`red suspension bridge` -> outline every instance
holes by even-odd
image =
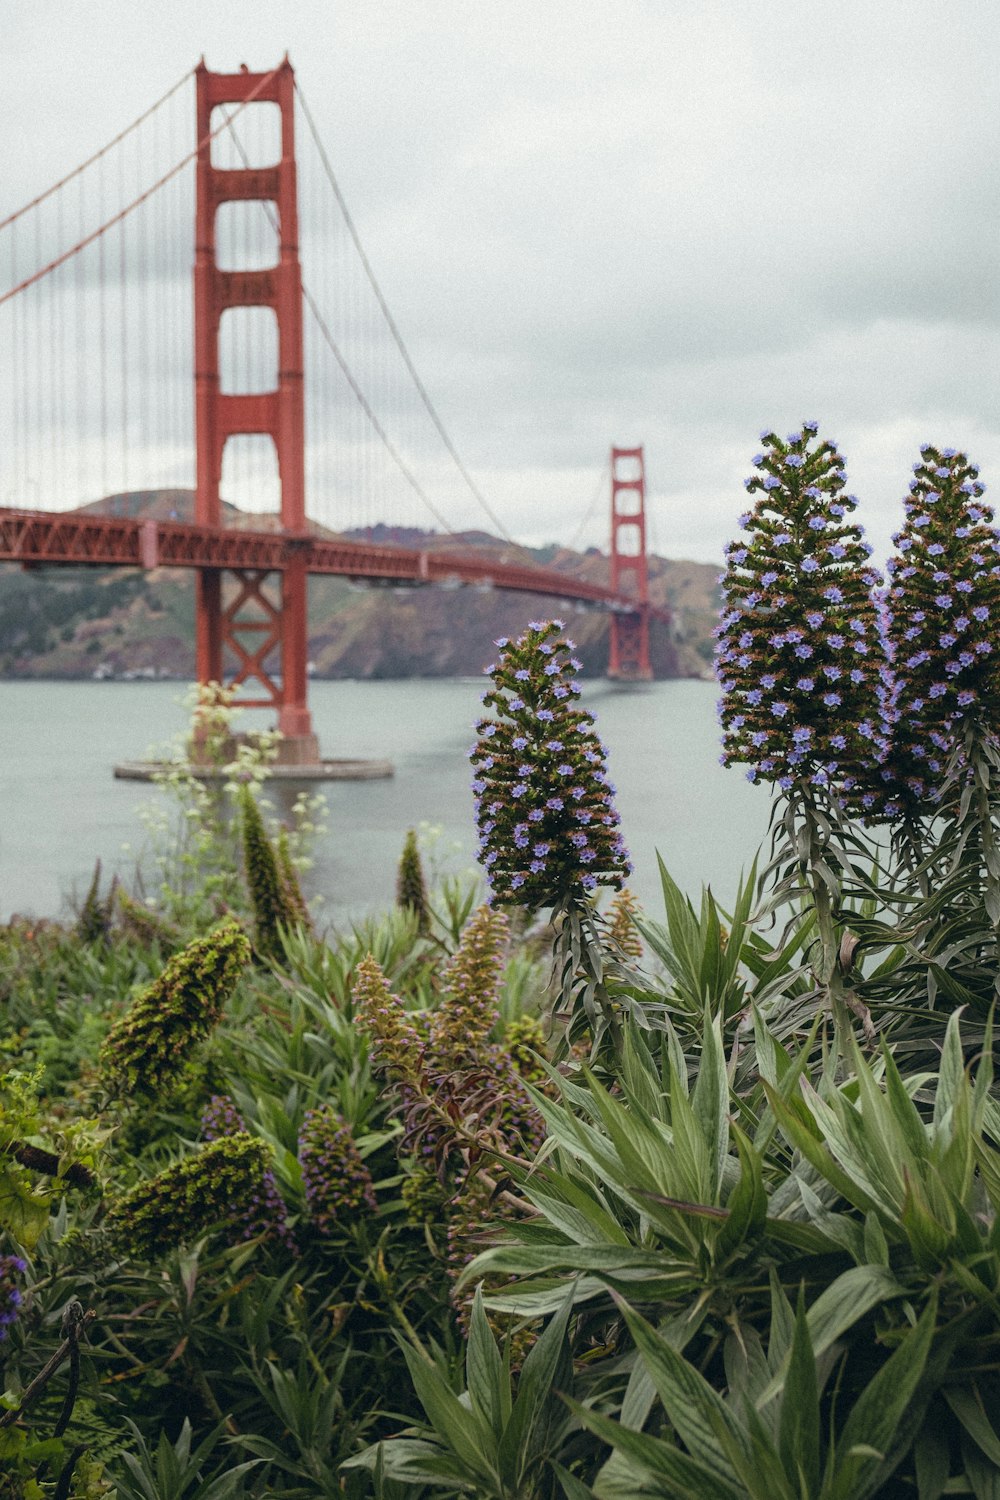
[[[0,224],[0,266],[6,261],[10,286],[0,294],[0,316],[6,317],[8,427],[0,483],[0,560],[30,566],[186,567],[196,570],[196,670],[199,681],[227,681],[247,690],[246,707],[273,707],[293,760],[317,759],[307,698],[307,579],[313,573],[408,584],[475,583],[605,608],[610,618],[609,677],[650,678],[649,624],[667,613],[649,604],[643,450],[611,449],[610,578],[607,587],[463,546],[445,519],[461,492],[516,547],[464,466],[415,367],[366,256],[288,59],[269,73],[213,74],[202,64],[102,150]],[[193,520],[141,519],[81,503],[87,495],[115,496],[121,501],[139,489],[194,488]],[[446,548],[372,544],[357,538],[377,520],[426,524],[429,515],[455,542]],[[178,116],[193,76],[196,144],[186,144]],[[300,196],[295,136],[297,116],[305,122],[307,191]],[[190,291],[191,175],[194,179],[194,296]],[[194,403],[180,373],[190,369],[194,349]]]

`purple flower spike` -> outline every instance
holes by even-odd
[[[886,725],[872,711],[887,661],[878,631],[874,589],[882,582],[867,561],[867,543],[852,516],[856,501],[844,495],[844,465],[834,442],[817,438],[817,424],[809,421],[783,444],[771,430],[764,438],[758,473],[748,486],[756,501],[738,545],[728,550],[723,586],[727,607],[717,634],[717,668],[722,690],[723,762],[751,764],[750,781],[769,781],[792,793],[797,785],[830,788],[839,796],[845,777],[861,780],[880,752]],[[776,590],[778,555],[783,570]]]
[[[999,618],[1000,582],[991,563],[1000,544],[991,509],[982,500],[977,470],[962,451],[925,445],[905,502],[906,521],[894,541],[907,566],[893,565],[886,601],[888,642],[896,657],[895,719],[886,771],[886,795],[912,814],[940,801],[945,773],[971,713],[990,728],[1000,720],[1000,661],[995,660],[990,620]]]
[[[0,1343],[7,1335],[8,1329],[17,1321],[23,1301],[23,1294],[17,1282],[23,1276],[26,1270],[26,1263],[21,1257],[14,1255],[1,1255],[0,1260]]]
[[[493,685],[484,700],[498,717],[478,723],[479,741],[471,753],[482,856],[494,899],[534,909],[556,905],[574,892],[598,884],[621,888],[628,870],[628,855],[620,840],[604,749],[595,733],[592,716],[571,702],[578,685],[571,680],[581,667],[559,621],[535,625],[505,648],[491,674]],[[579,842],[580,822],[591,828],[591,836]]]

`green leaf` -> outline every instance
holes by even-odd
[[[572,1363],[566,1336],[569,1319],[574,1305],[574,1289],[571,1285],[559,1310],[546,1326],[527,1356],[518,1379],[516,1397],[498,1448],[498,1467],[505,1483],[519,1487],[532,1459],[535,1440],[540,1430],[547,1426],[551,1416],[553,1391],[568,1389],[572,1378]]]
[[[854,1450],[869,1449],[879,1456],[866,1459],[855,1467],[851,1493],[840,1491],[836,1500],[865,1500],[877,1491],[873,1488],[887,1477],[881,1455],[887,1455],[893,1447],[898,1428],[905,1414],[910,1421],[919,1421],[922,1409],[913,1405],[913,1398],[922,1377],[933,1340],[937,1317],[937,1299],[934,1293],[917,1324],[903,1340],[857,1399],[842,1429],[837,1446],[838,1462],[842,1462]]]
[[[29,1186],[21,1169],[15,1166],[0,1166],[0,1229],[4,1229],[21,1245],[29,1251],[34,1249],[49,1220],[50,1206],[50,1195],[40,1196]]]
[[[645,1425],[656,1398],[656,1390],[646,1363],[640,1358],[635,1358],[619,1412],[619,1421],[625,1427],[640,1431]],[[707,1303],[692,1312],[685,1308],[661,1324],[657,1332],[680,1353],[700,1329],[708,1311]],[[598,1475],[599,1483],[608,1494],[613,1493],[613,1486],[617,1485],[621,1488],[614,1492],[630,1498],[631,1493],[627,1487],[628,1477],[632,1472],[630,1462],[617,1450],[603,1466]]]
[[[630,1244],[629,1237],[618,1221],[599,1198],[597,1188],[590,1185],[584,1186],[549,1169],[542,1183],[532,1178],[524,1183],[523,1192],[542,1212],[548,1222],[560,1230],[576,1243],[596,1245],[607,1244],[626,1246]]]
[[[721,1482],[716,1468],[703,1464],[666,1441],[624,1427],[609,1418],[574,1401],[568,1400],[567,1404],[585,1427],[658,1481],[655,1493],[667,1500],[745,1500],[745,1493],[730,1472],[727,1479]],[[598,1478],[593,1493],[601,1500],[621,1500],[622,1492],[616,1479],[609,1478],[606,1482]]]
[[[914,1456],[918,1493],[917,1500],[939,1500],[949,1476],[950,1468],[949,1444],[946,1436],[929,1421],[917,1436],[914,1446]]]
[[[870,1187],[861,1187],[854,1177],[843,1169],[827,1145],[808,1129],[788,1103],[765,1082],[764,1087],[769,1102],[787,1139],[843,1198],[863,1211],[885,1211],[885,1207],[873,1194]]]
[[[625,1302],[619,1304],[638,1349],[649,1370],[668,1418],[696,1462],[713,1475],[720,1485],[730,1487],[737,1481],[733,1467],[719,1450],[724,1436],[733,1448],[744,1460],[749,1456],[746,1436],[719,1395],[697,1370]]]
[[[917,1161],[925,1161],[928,1156],[928,1138],[922,1119],[902,1080],[892,1054],[883,1041],[882,1051],[886,1092],[885,1096],[891,1107],[893,1117],[913,1159]]]
[[[888,1269],[889,1265],[889,1255],[887,1241],[879,1219],[875,1214],[870,1213],[865,1216],[864,1229],[864,1251],[865,1257],[869,1263],[878,1265]]]
[[[439,1440],[449,1448],[470,1473],[483,1480],[498,1481],[495,1466],[495,1441],[487,1424],[481,1416],[465,1407],[457,1398],[437,1366],[431,1363],[423,1352],[403,1343],[403,1351],[414,1389]]]
[[[631,1186],[649,1191],[669,1193],[673,1182],[668,1174],[669,1146],[664,1127],[658,1125],[635,1100],[630,1100],[628,1109],[610,1094],[588,1070],[586,1075],[593,1102]],[[612,1185],[618,1190],[618,1184],[612,1177]]]
[[[466,1358],[466,1380],[470,1399],[474,1409],[487,1421],[498,1442],[509,1416],[511,1408],[510,1376],[496,1344],[483,1307],[481,1288],[477,1286],[473,1301]]]
[[[436,1444],[423,1439],[403,1437],[383,1441],[344,1461],[340,1468],[376,1471],[379,1464],[384,1478],[404,1484],[447,1484],[451,1490],[457,1482],[463,1492],[469,1493],[475,1481],[470,1480],[468,1468],[452,1455]],[[275,1450],[275,1458],[280,1457],[280,1450]]]
[[[817,1494],[819,1487],[820,1463],[820,1422],[819,1393],[815,1358],[810,1339],[803,1292],[800,1291],[788,1368],[781,1405],[778,1442],[782,1465],[792,1487],[807,1495]]]
[[[965,1430],[991,1462],[1000,1466],[1000,1438],[986,1413],[978,1387],[958,1386],[945,1386],[942,1391],[943,1396]]]
[[[958,1013],[954,1012],[949,1016],[943,1044],[933,1111],[933,1122],[936,1132],[942,1125],[945,1118],[953,1109],[959,1097],[968,1087],[964,1056],[962,1048]]]
[[[716,1016],[713,1020],[706,1011],[703,1029],[700,1063],[691,1099],[691,1107],[709,1151],[712,1168],[710,1202],[719,1202],[724,1169],[729,1152],[729,1085],[722,1043],[720,1018]]]
[[[594,1492],[578,1478],[566,1471],[560,1464],[553,1462],[551,1468],[558,1478],[566,1500],[593,1500]]]
[[[851,1267],[835,1280],[810,1307],[807,1314],[809,1333],[814,1355],[819,1357],[856,1322],[881,1303],[905,1295],[905,1289],[886,1268],[874,1265]],[[782,1366],[757,1403],[758,1411],[784,1387],[787,1377],[787,1361]]]
[[[1000,1469],[983,1456],[980,1450],[967,1436],[963,1435],[962,1452],[966,1476],[976,1500],[1000,1500]]]
[[[719,1264],[748,1241],[758,1238],[764,1227],[767,1211],[767,1199],[763,1184],[762,1165],[759,1154],[740,1129],[734,1124],[731,1128],[740,1162],[740,1178],[728,1202],[729,1217],[722,1229],[716,1244],[716,1259]]]

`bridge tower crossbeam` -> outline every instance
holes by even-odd
[[[634,602],[634,608],[611,614],[610,629],[608,678],[648,682],[653,676],[649,652],[649,605],[645,510],[645,476],[643,447],[611,449],[611,554],[610,587],[615,594]]]
[[[197,679],[257,685],[258,696],[239,700],[245,707],[275,707],[285,758],[298,763],[319,760],[307,699],[307,541],[305,505],[303,323],[294,130],[294,73],[287,59],[272,74],[210,72],[202,61],[196,72],[197,139],[195,268],[194,273],[195,381],[197,467],[195,517],[200,526],[223,526],[220,492],[223,453],[228,437],[266,433],[275,442],[280,486],[280,522],[283,538],[292,543],[277,577],[238,569],[199,569],[196,602]],[[272,307],[278,324],[278,376],[276,389],[260,394],[222,393],[220,381],[219,332],[224,310],[252,306]],[[277,104],[281,119],[281,155],[275,166],[220,169],[212,163],[211,116],[216,106],[245,104],[251,100]],[[216,217],[222,203],[252,200],[270,206],[281,237],[278,264],[264,270],[222,270],[216,254]],[[276,682],[267,668],[267,656],[274,646],[280,651],[281,681]],[[223,583],[227,572],[237,581],[236,598],[225,603]],[[257,633],[257,649],[248,650],[246,636]],[[279,594],[277,603],[265,590],[265,583]],[[227,673],[227,655],[234,665]]]

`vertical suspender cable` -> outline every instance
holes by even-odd
[[[48,326],[50,423],[55,427],[54,441],[48,447],[50,459],[51,474],[47,484],[46,508],[62,509],[62,484],[64,476],[64,435],[62,429],[62,414],[60,408],[60,385],[59,362],[57,355],[58,324],[56,302],[58,287],[58,279],[53,277],[48,290]],[[56,212],[56,243],[62,243],[62,194],[55,198]]]
[[[43,288],[39,285],[33,322],[34,344],[36,368],[36,407],[31,458],[31,475],[34,492],[33,508],[38,509],[42,508],[41,444],[39,435],[43,425],[44,396],[43,319]],[[41,264],[41,210],[35,212],[35,264]]]
[[[135,343],[138,432],[137,447],[141,462],[149,463],[150,434],[148,378],[151,365],[148,358],[150,333],[148,309],[147,205],[145,203],[137,213],[135,226],[138,317],[137,337]],[[134,197],[142,194],[142,127],[136,134],[134,174],[135,182]],[[149,481],[141,466],[137,479],[141,487]]]
[[[119,360],[122,470],[122,493],[127,495],[129,484],[129,433],[128,426],[129,414],[128,391],[129,376],[128,363],[128,347],[129,337],[128,320],[129,306],[127,292],[127,275],[126,224],[124,220],[120,227],[119,260],[120,317],[119,324],[120,353]],[[119,159],[119,192],[122,203],[127,201],[125,190],[125,168],[123,154]]]
[[[23,490],[23,469],[21,447],[21,410],[20,317],[21,309],[16,298],[15,305],[11,312],[11,430],[13,445],[13,461],[11,469],[13,493],[7,503],[21,507],[25,505]],[[11,228],[10,244],[11,284],[17,284],[17,227],[16,222]]]
[[[86,419],[84,374],[87,354],[87,327],[82,255],[75,258],[75,296],[76,312],[75,385],[77,470],[75,503],[79,505],[92,498],[89,494],[89,466],[87,448],[89,436]],[[83,240],[85,229],[83,175],[78,178],[78,239]]]
[[[98,314],[100,437],[100,480],[102,497],[106,497],[109,491],[108,458],[108,379],[107,356],[107,314],[105,236],[101,236],[98,241]],[[104,162],[102,157],[99,167],[98,199],[100,219],[103,223],[105,186],[104,177]]]

